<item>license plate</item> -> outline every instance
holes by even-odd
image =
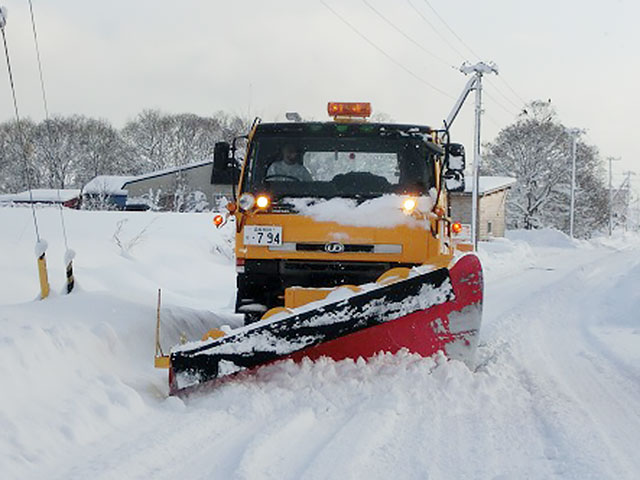
[[[282,226],[257,226],[244,226],[244,245],[250,245],[280,246],[282,243]]]

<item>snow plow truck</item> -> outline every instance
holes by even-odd
[[[226,214],[214,216],[214,225],[235,224],[235,255],[237,274],[236,313],[244,314],[244,326],[231,330],[212,329],[199,340],[174,346],[169,355],[156,352],[156,366],[169,368],[170,394],[183,394],[220,379],[282,359],[368,358],[379,352],[406,350],[428,357],[442,350],[448,357],[473,363],[481,319],[483,287],[482,268],[470,245],[455,239],[462,226],[449,217],[448,192],[464,189],[465,152],[462,145],[449,142],[448,132],[423,126],[370,122],[371,106],[367,103],[328,103],[330,122],[295,121],[279,123],[253,122],[242,161],[236,160],[236,144],[217,143],[214,156],[213,178],[234,184],[234,201],[228,204]]]

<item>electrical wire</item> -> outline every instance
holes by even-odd
[[[499,75],[498,76],[498,77],[507,87],[522,103],[525,106],[528,102],[521,97],[515,90],[507,81],[503,76]]]
[[[464,41],[437,11],[428,0],[423,0],[429,8],[450,32],[478,61],[481,57]],[[410,5],[418,14],[438,35],[445,42],[465,60],[467,60],[466,56],[450,43],[415,5],[409,0],[407,0]],[[527,101],[520,95],[516,91],[506,80],[503,75],[498,75],[499,78],[516,98],[521,102],[523,106],[527,104]],[[493,87],[501,94],[501,96],[514,105],[518,109],[522,108],[512,101],[496,86]]]
[[[417,41],[408,35],[399,27],[390,20],[377,9],[366,0],[362,0],[364,4],[389,25],[406,39],[412,43],[424,52],[429,55],[443,64],[453,69],[457,70],[457,67],[456,67],[443,58],[427,49],[421,44]]]
[[[453,96],[424,79],[408,68],[385,51],[372,41],[352,24],[343,17],[323,0],[319,0],[321,4],[359,36],[380,53],[397,66],[403,70],[415,79],[437,92],[450,99],[455,100]]]
[[[522,110],[525,104],[519,105],[503,93],[503,91],[497,87],[498,86],[493,83],[493,81],[488,78],[487,77],[487,82],[503,99],[509,103],[517,110]]]
[[[471,49],[464,41],[449,25],[444,19],[435,9],[428,0],[423,0],[431,10],[437,17],[445,26],[458,41],[478,60],[481,60],[480,56]]]
[[[31,209],[36,237],[38,245],[41,241],[36,213],[33,198],[33,194],[31,174],[26,151],[26,138],[23,131],[17,102],[17,99],[10,58],[5,31],[6,18],[0,9],[0,14],[3,18],[2,19],[0,31],[2,35],[10,87],[11,88],[18,135],[20,139],[22,154],[25,170],[25,174],[29,191],[29,196],[31,205]]]
[[[466,56],[451,43],[431,22],[410,0],[406,0],[412,8],[425,23],[457,54],[458,54],[463,61],[467,60]]]
[[[504,111],[505,112],[512,116],[517,117],[518,115],[517,111],[514,112],[514,111],[508,108],[503,104],[493,95],[492,95],[485,86],[484,92],[488,98],[492,100],[494,104]]]
[[[36,28],[34,13],[33,9],[32,0],[29,0],[30,16],[31,17],[32,29],[35,47],[38,66],[39,70],[39,74],[42,96],[43,103],[45,112],[45,116],[48,121],[49,117],[49,113],[45,90],[44,83],[40,52],[38,38]]]
[[[34,13],[33,9],[32,0],[29,0],[30,15],[35,48],[37,60],[41,90],[43,105],[45,113],[45,123],[50,147],[52,143],[52,137],[50,125],[50,119],[42,66],[39,44]],[[65,251],[69,251],[67,232],[63,213],[62,202],[60,194],[60,188],[58,188],[57,192],[59,212],[65,247]]]

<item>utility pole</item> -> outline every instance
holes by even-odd
[[[570,237],[574,239],[574,211],[575,205],[576,173],[576,165],[577,143],[578,136],[584,132],[584,130],[576,128],[567,129],[568,134],[572,137],[572,178],[571,185],[570,208]]]
[[[608,232],[609,236],[612,236],[613,228],[613,197],[612,174],[612,162],[621,160],[620,158],[608,157],[609,163],[609,225]]]
[[[481,126],[482,104],[482,78],[484,74],[498,74],[498,68],[493,62],[487,63],[481,62],[471,65],[465,62],[460,68],[460,71],[466,75],[471,74],[475,76],[467,83],[467,89],[475,89],[475,116],[474,149],[473,176],[472,183],[472,214],[471,233],[474,250],[477,250],[479,235],[479,227],[478,222],[479,218],[478,209],[479,183],[479,168],[481,161]],[[459,102],[458,111],[462,103]],[[465,98],[467,94],[462,94]]]
[[[626,187],[626,196],[624,220],[624,231],[628,231],[628,226],[630,213],[631,199],[631,175],[635,175],[636,172],[628,171],[624,172],[625,178],[623,183],[620,188],[620,192],[621,190]]]

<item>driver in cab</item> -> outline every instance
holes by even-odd
[[[282,149],[282,158],[272,163],[268,169],[264,180],[285,181],[296,181],[311,182],[313,179],[310,173],[302,163],[299,152],[295,145],[287,144]]]

